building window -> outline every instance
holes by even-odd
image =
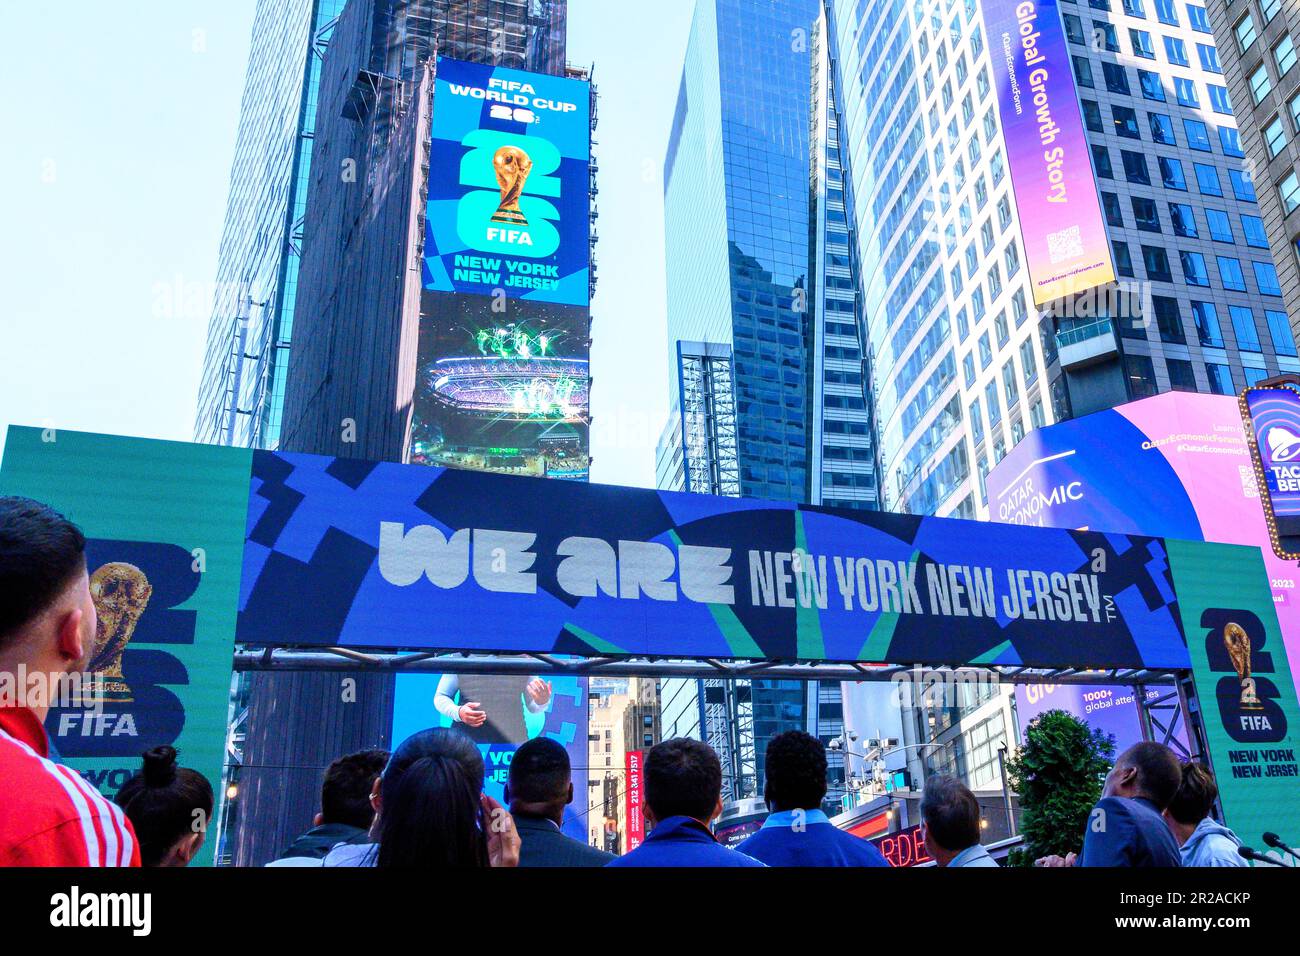
[[[1101,192],[1103,207],[1105,212],[1107,223],[1112,226],[1121,227],[1125,226],[1119,201],[1117,194],[1109,192]]]
[[[1283,38],[1273,49],[1273,55],[1278,71],[1279,77],[1285,76],[1291,67],[1295,64],[1297,57],[1296,49],[1293,41],[1288,33]]]
[[[1083,27],[1080,19],[1077,15],[1065,13],[1063,17],[1066,35],[1069,41],[1081,45],[1086,45]]]
[[[1250,176],[1241,169],[1229,169],[1229,175],[1235,197],[1240,200],[1254,203],[1256,199],[1255,190]]]
[[[1162,231],[1159,220],[1155,201],[1145,197],[1133,196],[1130,200],[1135,219],[1136,226],[1138,230],[1158,233]]]
[[[1206,302],[1192,301],[1193,318],[1197,329],[1199,343],[1205,347],[1224,348],[1224,343],[1221,327],[1218,319],[1216,306],[1212,303]]]
[[[1271,90],[1271,81],[1265,64],[1261,63],[1257,69],[1250,75],[1249,82],[1255,105],[1261,103]]]
[[[1177,100],[1180,105],[1190,108],[1199,108],[1199,97],[1197,93],[1195,83],[1190,79],[1175,77],[1174,84]]]
[[[1257,36],[1252,14],[1248,12],[1234,27],[1234,33],[1240,50],[1243,54],[1254,42]]]
[[[1166,250],[1162,247],[1156,247],[1144,245],[1142,247],[1144,262],[1148,278],[1153,281],[1172,282],[1172,275]]]
[[[1085,124],[1088,130],[1099,133],[1104,132],[1104,128],[1102,116],[1098,103],[1094,101],[1083,99],[1081,103]]]
[[[1184,42],[1179,38],[1164,36],[1164,43],[1167,59],[1172,65],[1186,67],[1190,65]]]
[[[1236,339],[1238,349],[1242,351],[1261,352],[1262,350],[1251,308],[1240,306],[1229,306],[1230,317]]]
[[[1276,15],[1282,4],[1282,0],[1261,0],[1260,6],[1264,21],[1266,25],[1271,22]]]
[[[1125,368],[1129,382],[1130,396],[1134,399],[1146,398],[1158,393],[1153,364],[1151,357],[1146,355],[1129,354],[1124,357]]]
[[[984,434],[984,425],[980,407],[980,402],[977,397],[971,404],[969,408],[972,435],[973,441],[977,444],[983,440]]]
[[[1260,293],[1264,295],[1281,296],[1282,292],[1275,266],[1271,261],[1257,261],[1251,262]]]
[[[1018,385],[1015,372],[1014,359],[1006,363],[1003,368],[1002,373],[1006,403],[1008,408],[1013,408],[1018,398]]]
[[[1095,37],[1101,40],[1103,48],[1109,52],[1117,53],[1121,52],[1118,42],[1116,29],[1111,23],[1091,20]]]
[[[1167,115],[1159,113],[1149,113],[1149,123],[1153,141],[1159,143],[1173,146],[1177,145],[1171,120]]]
[[[1024,376],[1026,385],[1030,385],[1036,380],[1038,373],[1036,358],[1034,352],[1032,337],[1023,341],[1019,349]],[[1285,314],[1282,314],[1285,322]]]
[[[988,413],[990,428],[996,426],[1001,420],[1001,409],[996,382],[989,382],[985,389],[985,400]]]
[[[1188,238],[1197,238],[1198,234],[1193,211],[1191,206],[1181,203],[1168,203],[1172,228],[1176,236]]]
[[[1235,127],[1219,126],[1218,131],[1222,151],[1226,156],[1240,158],[1244,158],[1244,152],[1241,146],[1239,132]]]
[[[1205,213],[1209,227],[1211,240],[1230,243],[1234,241],[1229,216],[1221,210],[1205,207]]]
[[[1268,237],[1261,218],[1257,216],[1242,214],[1240,218],[1247,245],[1257,248],[1269,248]]]
[[[1265,128],[1264,135],[1267,149],[1270,159],[1275,157],[1282,151],[1287,139],[1287,135],[1284,123],[1280,115],[1274,117]]]
[[[1212,151],[1208,133],[1208,128],[1204,122],[1197,120],[1187,118],[1183,120],[1188,149],[1208,152]]]
[[[1216,394],[1227,395],[1232,395],[1236,393],[1232,378],[1231,371],[1228,365],[1217,363],[1206,363],[1206,369],[1211,391]]]
[[[1168,189],[1182,191],[1187,191],[1188,187],[1181,160],[1171,157],[1159,156],[1158,163],[1163,184]]]
[[[1265,310],[1265,316],[1275,352],[1279,355],[1293,357],[1297,357],[1297,349],[1290,323],[1286,312],[1277,310]]]
[[[1152,295],[1152,302],[1161,338],[1165,343],[1185,344],[1186,340],[1177,299],[1165,296],[1158,296]]]
[[[1161,77],[1155,72],[1138,69],[1139,84],[1144,98],[1155,101],[1163,102],[1167,100]]]
[[[1138,126],[1136,113],[1132,108],[1116,105],[1112,105],[1112,112],[1116,134],[1122,137],[1137,139],[1141,138]],[[1209,148],[1207,135],[1207,149]]]
[[[1223,193],[1217,170],[1214,166],[1195,162],[1194,167],[1200,193],[1206,195],[1222,197]]]
[[[1173,0],[1155,0],[1155,7],[1158,20],[1162,23],[1175,26],[1179,25],[1175,4]]]
[[[1185,280],[1189,285],[1203,287],[1210,287],[1210,282],[1204,257],[1200,252],[1187,250],[1183,250],[1179,252],[1181,266],[1184,274]]]
[[[1187,11],[1191,28],[1195,31],[1207,34],[1212,34],[1212,29],[1209,23],[1207,12],[1205,7],[1192,4],[1187,4]]]
[[[1232,257],[1218,256],[1217,259],[1220,276],[1224,288],[1233,291],[1247,292],[1246,284],[1239,259]]]
[[[1095,85],[1093,79],[1090,61],[1085,56],[1073,55],[1072,60],[1076,81],[1079,86],[1093,89]]]
[[[1172,390],[1193,392],[1197,391],[1193,366],[1190,361],[1172,358],[1166,358],[1166,362]]]
[[[1293,168],[1278,187],[1285,214],[1291,214],[1300,204],[1300,180],[1298,180],[1296,172]]]
[[[1129,34],[1134,56],[1155,60],[1155,52],[1150,33],[1146,31],[1130,28]]]
[[[1127,242],[1120,240],[1112,240],[1112,251],[1117,273],[1122,277],[1134,277],[1134,270],[1130,252]]]
[[[1150,177],[1145,155],[1127,150],[1121,150],[1122,161],[1128,182],[1143,185],[1151,185]]]
[[[1216,48],[1212,45],[1197,43],[1198,55],[1203,69],[1208,72],[1222,74],[1223,72],[1219,59]]]
[[[1229,93],[1225,86],[1213,84],[1207,84],[1212,111],[1228,116],[1234,116]]]

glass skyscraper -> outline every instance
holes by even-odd
[[[233,166],[194,432],[196,441],[254,447],[277,447],[296,293],[322,58],[345,0],[258,0]]]
[[[976,517],[988,512],[982,477],[1030,428],[1172,388],[1229,393],[1277,372],[1300,370],[1278,282],[1204,6],[1179,0],[1060,0],[1061,18],[1117,274],[1140,291],[1140,306],[1079,318],[1035,309],[1024,262],[1020,222],[993,82],[1002,51],[989,49],[980,4],[1007,0],[830,0],[827,5],[852,187],[867,328],[871,340],[883,507],[895,511]]]

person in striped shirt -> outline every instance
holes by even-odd
[[[74,770],[49,760],[49,744],[43,724],[59,682],[65,676],[86,670],[96,645],[97,621],[87,573],[84,536],[74,524],[44,504],[23,497],[0,497],[0,866],[140,866],[140,852],[132,826],[121,810]]]

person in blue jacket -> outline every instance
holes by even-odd
[[[1212,819],[1210,813],[1218,794],[1217,784],[1211,771],[1200,763],[1190,762],[1183,765],[1181,785],[1165,812],[1165,818],[1179,846],[1183,866],[1206,867],[1243,867],[1249,865],[1237,852],[1242,843],[1232,830]]]
[[[821,808],[827,789],[827,762],[824,745],[816,738],[802,731],[792,730],[774,736],[766,748],[764,797],[771,812],[760,829],[737,847],[738,851],[771,866],[847,867],[855,866],[877,867],[890,866],[880,852],[869,842],[839,829],[831,823]]]
[[[1135,867],[1177,867],[1182,865],[1179,847],[1163,815],[1183,781],[1181,763],[1169,747],[1153,742],[1141,742],[1130,747],[1120,755],[1105,781],[1102,798],[1089,815],[1081,855],[1069,854],[1064,858],[1054,855],[1036,860],[1036,866]]]
[[[651,830],[641,846],[605,865],[612,867],[761,867],[765,865],[753,858],[718,843],[709,825],[722,811],[720,762],[712,748],[700,741],[678,738],[660,743],[651,749],[644,761],[644,813]]]

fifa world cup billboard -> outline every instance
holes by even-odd
[[[585,480],[589,474],[589,416],[590,86],[584,81],[443,58],[438,60],[431,130],[420,321],[409,458],[414,463],[520,475]]]
[[[1056,0],[985,0],[982,9],[994,69],[998,103],[1034,302],[1039,305],[1113,281],[1115,274],[1071,68],[1071,61]]]

